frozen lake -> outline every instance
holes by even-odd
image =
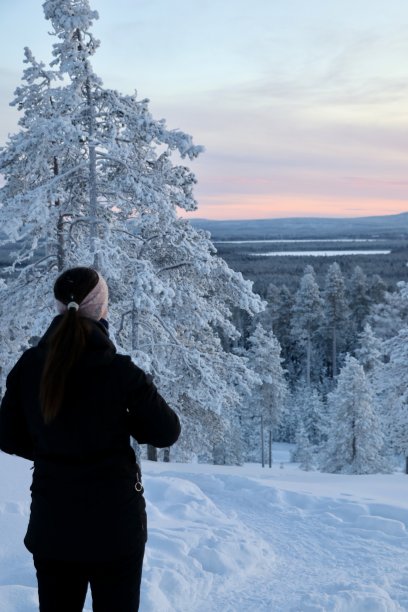
[[[265,256],[269,257],[276,256],[300,256],[304,257],[309,256],[326,256],[328,257],[333,256],[358,255],[386,255],[391,253],[391,250],[319,250],[315,251],[277,251],[258,253],[253,253],[254,256]]]
[[[343,239],[286,239],[244,240],[214,240],[214,244],[238,244],[277,243],[281,244],[290,243],[362,243],[375,242],[375,239],[361,239],[345,238]]]

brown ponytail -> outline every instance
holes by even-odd
[[[62,405],[71,373],[86,345],[90,328],[89,321],[79,315],[75,308],[70,308],[65,311],[60,322],[49,341],[47,354],[41,380],[40,391],[40,400],[43,417],[46,424],[50,423],[57,415]],[[57,280],[54,287],[54,294],[57,300],[65,304],[74,301],[79,304],[96,285],[99,277],[96,271],[90,268],[73,268],[63,273]]]

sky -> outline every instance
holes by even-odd
[[[198,180],[195,193],[199,209],[190,216],[213,219],[241,219],[308,216],[342,217],[393,214],[408,210],[408,2],[404,0],[117,0],[91,0],[91,7],[100,13],[92,32],[102,43],[93,60],[94,69],[107,87],[149,98],[153,117],[166,119],[169,128],[178,128],[192,135],[196,144],[204,145],[207,151],[190,165]],[[28,45],[38,60],[49,61],[54,37],[48,35],[51,26],[43,17],[41,0],[0,0],[0,146],[6,143],[7,135],[17,130],[18,115],[9,105],[23,72],[23,48]]]

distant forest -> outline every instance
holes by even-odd
[[[195,227],[210,231],[213,241],[222,240],[289,239],[314,239],[318,240],[324,238],[369,238],[403,240],[408,237],[408,212],[394,215],[352,218],[286,218],[247,220],[219,221],[200,219],[195,219],[191,221]]]
[[[377,275],[381,277],[387,291],[393,291],[399,281],[406,280],[408,275],[408,213],[393,215],[347,219],[317,218],[298,218],[233,221],[218,221],[198,219],[192,221],[194,226],[203,230],[209,231],[219,254],[233,269],[242,273],[244,277],[254,282],[254,290],[262,296],[266,297],[268,287],[271,283],[278,287],[285,285],[292,292],[297,290],[306,265],[313,265],[319,286],[323,288],[325,276],[330,265],[337,260],[345,279],[350,278],[356,266],[360,267],[366,275],[369,282]],[[268,251],[322,251],[327,250],[371,250],[392,251],[388,254],[325,256],[261,256]],[[255,242],[258,240],[280,240],[283,242]],[[292,240],[307,240],[307,242],[289,242]],[[226,243],[221,241],[236,241]]]
[[[266,296],[268,286],[272,283],[278,287],[285,285],[292,292],[297,289],[305,268],[309,264],[313,266],[319,286],[323,288],[325,276],[330,265],[335,261],[340,265],[343,274],[346,279],[351,276],[356,266],[360,266],[370,280],[378,274],[384,282],[385,288],[389,291],[395,290],[397,282],[408,279],[408,246],[407,241],[397,240],[381,240],[376,242],[352,244],[347,246],[343,243],[327,243],[323,246],[321,242],[296,244],[231,244],[215,243],[218,253],[233,269],[242,273],[244,277],[254,282],[254,290],[262,296]],[[348,248],[355,250],[361,249],[386,250],[391,250],[391,254],[369,255],[342,255],[337,257],[319,256],[275,256],[271,257],[254,254],[275,250],[323,250],[326,248],[336,250]]]

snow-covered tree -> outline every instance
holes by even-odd
[[[325,406],[317,390],[317,389],[306,386],[303,387],[303,403],[299,415],[299,420],[302,424],[305,432],[311,444],[315,447],[317,447],[321,444],[327,433],[328,423],[327,415]]]
[[[327,443],[322,454],[320,467],[322,471],[334,473],[366,474],[387,471],[387,464],[383,454],[384,442],[379,419],[373,407],[373,399],[371,390],[366,378],[363,368],[354,357],[347,355],[344,365],[338,377],[336,389],[328,395],[328,401],[331,423]]]
[[[291,456],[291,460],[294,462],[298,462],[300,468],[306,471],[310,471],[313,467],[314,459],[314,454],[313,447],[309,439],[304,427],[302,423],[300,423],[298,430],[296,434],[296,447]]]
[[[383,302],[385,294],[387,290],[386,284],[382,278],[377,274],[374,274],[370,279],[369,285],[368,289],[371,302],[375,304]]]
[[[387,444],[393,451],[406,457],[406,468],[408,474],[408,373],[407,369],[408,357],[408,326],[404,326],[395,336],[386,342],[384,347],[387,357],[386,363],[378,364],[373,373],[376,379],[376,386],[378,390],[379,403],[382,408],[382,414],[386,432]]]
[[[294,302],[294,296],[286,285],[282,285],[277,292],[273,286],[270,286],[267,294],[268,304],[268,309],[271,315],[272,329],[280,344],[285,367],[291,379],[299,375],[299,365],[301,361],[301,355],[298,351],[291,333],[291,326],[292,310]],[[270,329],[269,323],[265,323],[266,329]]]
[[[393,292],[386,292],[384,295],[384,301],[374,305],[371,309],[368,321],[376,335],[381,339],[388,339],[397,335],[400,329],[408,324],[408,282],[402,281],[397,284],[397,290]]]
[[[359,362],[363,367],[366,374],[371,375],[382,362],[382,358],[384,351],[382,347],[382,342],[375,335],[370,325],[367,322],[363,330],[359,335],[358,340],[358,347],[355,351],[355,355]]]
[[[325,311],[325,326],[327,336],[331,343],[331,370],[332,378],[335,378],[337,374],[337,365],[339,345],[341,342],[342,334],[346,329],[346,324],[348,317],[348,307],[345,295],[345,288],[344,279],[339,265],[335,262],[330,265],[326,276],[324,293]]]
[[[18,351],[43,332],[53,312],[51,287],[57,272],[68,265],[94,265],[107,277],[111,294],[110,323],[116,342],[142,366],[153,373],[160,390],[181,410],[181,419],[188,423],[178,446],[181,454],[209,459],[214,439],[224,440],[225,447],[235,437],[234,412],[258,380],[243,358],[224,351],[219,337],[237,338],[239,334],[232,322],[233,309],[242,309],[252,315],[263,308],[259,297],[253,294],[251,283],[230,269],[217,255],[205,231],[197,231],[177,213],[197,208],[193,193],[195,177],[186,166],[173,164],[173,154],[192,160],[202,151],[185,132],[167,129],[164,120],[155,120],[149,112],[148,101],[107,89],[92,70],[91,59],[99,44],[89,31],[98,14],[90,9],[88,0],[48,0],[42,5],[55,37],[52,66],[47,70],[26,49],[23,85],[16,90],[14,103],[21,112],[20,129],[0,151],[0,170],[6,181],[0,192],[0,219],[7,243],[15,248],[2,303],[3,362],[6,372]],[[195,444],[185,436],[189,431],[196,435]]]
[[[312,345],[319,329],[323,323],[323,302],[314,274],[313,268],[309,265],[301,280],[300,285],[295,297],[295,302],[292,309],[292,324],[291,328],[293,337],[298,345],[305,351],[306,357],[306,365],[305,369],[307,386],[310,386]]]
[[[248,409],[242,413],[242,424],[244,436],[250,451],[254,451],[253,444],[259,447],[261,437],[254,435],[253,416],[259,421],[262,416],[265,435],[270,431],[273,433],[279,422],[287,392],[287,384],[285,378],[285,373],[282,367],[281,349],[278,341],[272,331],[267,332],[259,323],[249,339],[249,347],[245,354],[249,362],[259,378],[259,384],[253,391],[248,403]]]
[[[328,423],[327,411],[324,402],[317,389],[308,385],[302,378],[297,384],[290,395],[285,405],[281,421],[280,429],[282,441],[291,442],[295,442],[296,436],[301,428],[307,436],[310,444],[316,451],[327,435]]]
[[[367,278],[360,266],[356,266],[351,277],[348,289],[349,297],[350,319],[356,334],[360,333],[362,330],[369,311],[370,303],[369,290]]]
[[[281,289],[273,283],[269,283],[266,292],[266,309],[256,317],[257,322],[260,322],[265,329],[272,329],[276,335],[276,325],[281,315],[282,301]]]
[[[276,432],[276,440],[280,442],[294,443],[299,422],[299,415],[300,411],[298,403],[299,398],[296,387],[293,391],[289,387],[285,400],[282,405],[281,416]]]

